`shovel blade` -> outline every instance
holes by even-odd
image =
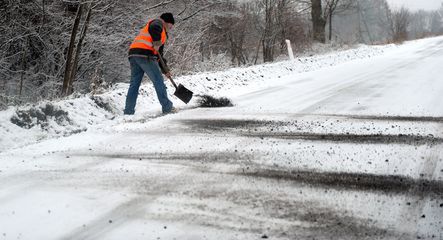
[[[193,92],[188,89],[181,84],[180,83],[178,87],[177,87],[175,92],[174,95],[181,100],[187,104],[191,100],[193,96]]]

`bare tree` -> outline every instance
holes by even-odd
[[[256,19],[255,24],[259,37],[259,44],[257,44],[256,55],[257,57],[261,46],[263,57],[263,61],[266,62],[274,61],[275,56],[286,50],[286,46],[285,39],[293,40],[294,43],[301,43],[305,41],[305,30],[299,18],[299,15],[297,11],[298,6],[296,1],[286,0],[262,0],[256,3]]]
[[[359,42],[368,43],[385,43],[391,40],[391,30],[390,26],[391,18],[391,11],[388,4],[386,0],[357,0],[357,8],[359,20],[358,21],[358,36]]]
[[[275,16],[277,11],[275,4],[274,6],[275,1],[271,0],[262,0],[264,11],[264,24],[263,33],[261,41],[263,52],[263,58],[264,62],[272,62],[274,59],[274,50],[276,39],[277,30],[275,26],[276,20]]]
[[[411,15],[411,23],[409,26],[409,37],[414,39],[421,38],[425,37],[431,34],[431,32],[429,28],[429,23],[430,21],[428,12],[424,11],[425,10],[421,10],[412,14]]]
[[[74,22],[72,29],[69,46],[68,49],[67,57],[65,65],[64,79],[63,82],[62,95],[68,95],[70,83],[71,81],[72,72],[73,70],[74,72],[72,60],[73,62],[73,57],[72,55],[74,51],[76,38],[78,31],[82,14],[83,6],[83,4],[79,4],[78,8]]]
[[[313,40],[323,43],[327,42],[326,41],[326,25],[329,21],[329,40],[333,39],[332,38],[332,21],[333,15],[340,11],[344,11],[355,5],[354,4],[354,1],[348,0],[311,0],[311,14],[313,26]]]
[[[84,21],[82,29],[79,40],[76,46],[76,52],[72,63],[72,67],[69,78],[67,92],[68,94],[72,94],[73,90],[73,83],[75,79],[78,69],[79,58],[82,51],[82,48],[83,42],[85,38],[91,16],[92,8],[91,4],[89,4],[88,10],[85,21]]]
[[[443,34],[443,18],[441,14],[437,11],[430,13],[430,19],[431,17],[430,24],[430,32],[434,35],[438,35]]]
[[[5,82],[1,90],[0,94],[5,96],[6,104],[15,104],[45,98],[50,98],[54,96],[53,91],[56,87],[59,74],[63,64],[63,48],[60,44],[67,24],[62,20],[66,17],[60,9],[63,8],[63,4],[59,2],[45,0],[45,1],[36,1],[32,3],[25,1],[0,1],[0,26],[2,34],[0,34],[0,52],[1,58],[0,74]]]
[[[0,100],[2,105],[60,97],[60,88],[65,95],[72,92],[85,93],[90,91],[91,81],[96,85],[102,82],[112,83],[126,81],[130,78],[127,57],[127,50],[133,38],[149,19],[156,18],[163,12],[172,12],[176,17],[176,25],[170,35],[165,53],[171,67],[176,75],[199,70],[198,66],[205,61],[218,61],[217,66],[240,65],[274,61],[285,49],[284,40],[288,39],[300,49],[310,41],[309,19],[301,17],[296,6],[299,0],[262,0],[239,4],[232,1],[220,0],[130,0],[126,1],[108,0],[49,0],[15,1],[0,1],[0,32],[0,77]],[[87,9],[88,4],[92,4],[93,14]]]
[[[357,6],[357,2],[353,0],[326,0],[326,7],[324,13],[325,20],[326,19],[328,19],[329,27],[329,36],[328,38],[330,42],[332,40],[333,24],[333,16],[340,13],[351,10],[351,8],[356,8]]]
[[[392,16],[392,22],[391,26],[392,26],[393,41],[396,42],[402,42],[408,39],[408,27],[410,23],[410,19],[411,15],[410,11],[404,7],[401,8],[401,9],[393,11]]]
[[[324,18],[322,4],[322,0],[311,0],[311,13],[313,28],[313,37],[314,41],[319,41],[317,42],[325,43],[326,41],[325,29],[326,25],[326,19]]]

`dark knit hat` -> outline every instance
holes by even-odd
[[[172,13],[164,13],[159,17],[162,19],[166,22],[168,23],[175,24],[175,20]]]

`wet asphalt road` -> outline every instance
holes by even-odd
[[[406,76],[414,73],[405,70],[417,65],[417,58],[424,64],[439,64],[443,55],[443,42],[439,42],[407,59],[388,59],[389,64],[378,63],[379,59],[358,63],[365,72],[356,76],[346,73],[347,65],[326,70],[334,81],[302,75],[289,84],[252,93],[235,99],[236,106],[222,109],[198,108],[142,122],[119,123],[105,131],[83,133],[66,138],[48,141],[19,150],[3,153],[0,177],[0,239],[443,239],[443,116],[418,115],[413,109],[406,114],[400,114],[408,104],[397,101],[392,89],[400,93],[416,86],[413,81],[405,83]],[[443,104],[440,95],[436,94],[420,104],[425,108]],[[428,78],[426,84],[436,82],[438,78]],[[398,104],[398,108],[387,108],[393,104]],[[371,69],[367,69],[367,64],[373,64]],[[429,90],[417,88],[417,92]]]

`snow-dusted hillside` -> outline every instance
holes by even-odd
[[[0,111],[0,151],[19,147],[44,140],[49,138],[67,136],[79,132],[95,130],[118,123],[121,119],[128,84],[117,84],[109,91],[103,94],[93,96],[89,95],[72,97],[64,100],[38,103],[29,106],[17,107],[10,107],[7,111]],[[388,51],[393,51],[399,47],[394,45],[378,46],[368,46],[362,45],[357,48],[338,51],[314,56],[297,58],[293,61],[286,61],[243,68],[236,68],[220,72],[205,72],[177,78],[177,82],[182,83],[197,94],[207,94],[218,97],[226,97],[230,98],[279,84],[280,79],[297,73],[308,72],[337,65],[343,63],[360,59],[365,59],[382,55]],[[146,77],[141,88],[136,110],[136,115],[130,118],[137,120],[156,115],[161,111],[151,84]],[[196,99],[186,106],[176,98],[172,97],[173,89],[172,85],[168,83],[171,98],[176,106],[183,108],[197,106]]]

